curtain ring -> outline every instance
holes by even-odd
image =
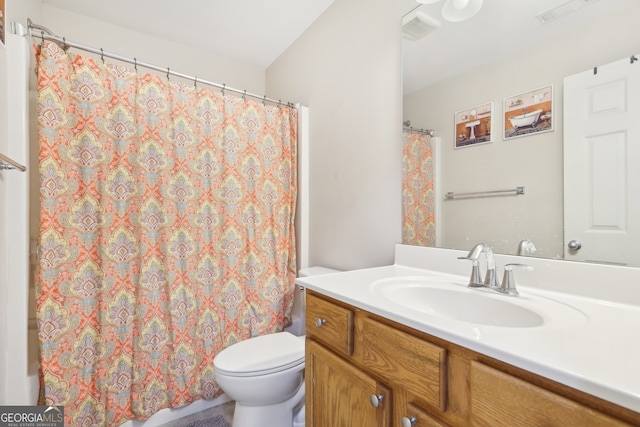
[[[65,51],[67,50],[66,39],[67,38],[63,37],[63,50]]]
[[[44,31],[41,31],[41,51],[44,47],[44,41],[45,43],[44,36]]]
[[[194,81],[194,89],[197,89],[197,80],[198,80],[197,76],[195,76]]]
[[[137,74],[138,69],[137,68],[137,58],[134,58],[134,68]]]
[[[245,90],[244,89],[244,93],[242,97],[243,100],[246,100],[246,95],[247,91]]]
[[[267,106],[266,105],[266,95],[264,95],[263,100],[263,105]]]
[[[101,54],[101,60],[104,65],[104,52],[102,48],[100,48]]]
[[[224,82],[223,85],[221,92],[224,97],[225,95],[225,91],[226,85]]]
[[[171,68],[167,67],[167,72],[166,77],[168,81],[170,80],[169,75],[170,77],[170,69]]]

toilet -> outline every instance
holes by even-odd
[[[270,427],[292,427],[295,413],[304,403],[304,337],[298,337],[288,332],[281,332],[253,338],[239,342],[221,351],[214,359],[215,374],[219,385],[230,398],[236,401],[233,423],[233,427],[256,427],[264,425],[267,420]]]
[[[257,427],[267,425],[271,427],[304,427],[304,408],[305,386],[304,377],[305,359],[304,312],[304,289],[297,287],[293,313],[293,325],[282,332],[251,338],[232,345],[218,353],[214,359],[215,374],[219,385],[226,394],[236,402],[233,420],[233,427]],[[307,276],[334,273],[339,271],[320,267],[313,267],[299,271],[299,276]]]

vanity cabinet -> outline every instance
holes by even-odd
[[[639,426],[640,414],[634,412],[486,356],[307,289],[306,344],[306,427],[351,427],[390,426],[397,427],[492,426]]]
[[[319,427],[390,426],[416,426],[444,427],[448,425],[432,415],[447,410],[447,349],[403,330],[363,311],[308,291],[306,299],[307,312],[306,381],[306,425]]]

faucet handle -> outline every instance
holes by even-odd
[[[513,267],[529,270],[533,270],[533,267],[525,264],[515,263],[510,264],[506,264],[504,268],[504,274],[502,284],[498,291],[501,293],[506,294],[511,296],[515,296],[520,295],[516,288],[516,285],[513,273]]]
[[[480,287],[484,286],[483,282],[481,278],[479,263],[478,259],[467,257],[458,257],[459,260],[466,260],[472,262],[472,269],[470,279],[467,287]]]

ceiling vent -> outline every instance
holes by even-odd
[[[558,6],[552,8],[543,12],[539,13],[536,17],[539,21],[543,23],[547,23],[553,21],[577,11],[593,3],[598,0],[570,0]]]
[[[440,27],[441,23],[420,11],[417,10],[410,13],[404,17],[402,27],[403,31],[403,35],[406,39],[414,41],[419,40]]]

